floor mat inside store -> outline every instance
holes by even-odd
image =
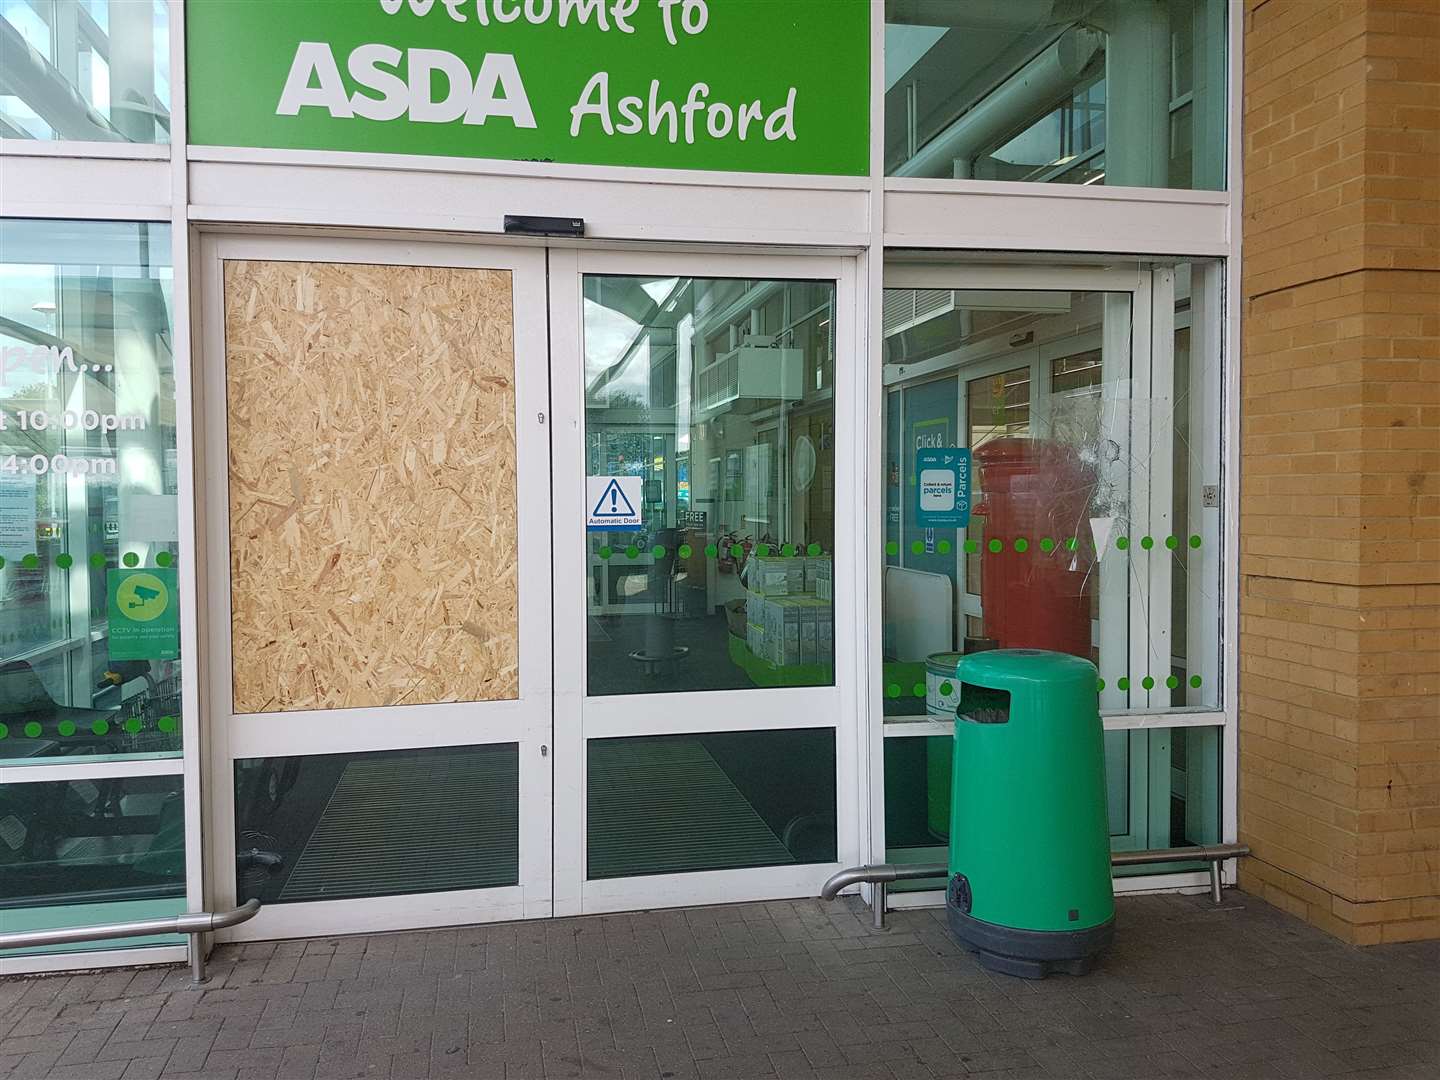
[[[636,875],[791,864],[795,857],[699,739],[671,737],[660,740],[596,740],[589,743],[588,816],[588,877],[592,879]]]
[[[348,762],[313,831],[280,892],[281,903],[514,885],[518,880],[518,762],[516,754],[448,748],[445,755],[406,756],[387,755]]]

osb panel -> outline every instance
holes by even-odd
[[[508,699],[518,696],[518,628],[514,370],[511,276],[507,271],[315,263],[230,261],[224,272],[230,511],[233,699],[236,713]]]

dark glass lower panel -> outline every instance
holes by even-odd
[[[831,862],[836,858],[836,771],[834,730],[829,728],[652,736],[593,740],[588,743],[587,875],[589,879]]]
[[[240,760],[235,763],[237,890],[241,902],[255,896],[268,904],[409,894],[515,885],[519,878],[519,764],[517,743],[491,745]]]
[[[0,926],[6,925],[6,909],[183,898],[185,889],[183,777],[177,776],[123,777],[7,784],[0,787]]]

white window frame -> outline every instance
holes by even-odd
[[[1030,368],[1031,409],[1044,413],[1049,400],[1049,359],[1101,343],[1109,333],[1128,333],[1128,340],[1103,353],[1108,364],[1124,357],[1124,368],[1106,372],[1106,386],[1130,386],[1132,400],[1149,402],[1158,393],[1154,408],[1133,411],[1119,437],[1145,443],[1149,470],[1127,469],[1136,556],[1101,559],[1101,589],[1113,592],[1129,622],[1100,619],[1100,633],[1116,629],[1121,638],[1102,652],[1102,714],[1106,731],[1130,731],[1128,831],[1111,839],[1117,851],[1148,847],[1147,837],[1168,831],[1168,803],[1169,741],[1151,736],[1149,731],[1223,726],[1225,713],[1218,709],[1172,710],[1163,681],[1169,670],[1171,559],[1141,557],[1138,534],[1169,535],[1172,514],[1168,484],[1150,488],[1148,474],[1171,475],[1173,455],[1173,432],[1165,402],[1173,400],[1174,270],[1166,265],[1130,271],[1119,267],[1060,269],[1030,266],[896,262],[886,267],[885,287],[895,289],[953,290],[1082,291],[1102,293],[1102,303],[1124,299],[1124,307],[1098,331],[1077,325],[1073,334],[993,356],[993,346],[976,346],[973,367],[963,367],[965,348],[884,373],[884,394],[954,376],[957,380],[957,416],[967,424],[969,381],[1020,367]],[[883,770],[883,738],[949,735],[948,723],[912,717],[884,719],[883,706],[872,694],[872,725],[878,721],[882,730],[881,758],[871,768]],[[1194,644],[1203,657],[1213,657],[1220,636],[1214,607],[1195,598],[1190,605],[1190,630],[1202,636]],[[959,543],[955,551],[961,617],[979,614],[978,598],[965,591],[966,554]],[[1211,419],[1219,411],[1192,400],[1190,408]],[[1147,692],[1140,683],[1140,672],[1156,674],[1156,686]],[[1196,462],[1191,469],[1203,472],[1218,466],[1218,448],[1214,464]],[[1193,523],[1219,518],[1200,514],[1197,491]],[[1121,674],[1133,678],[1128,692],[1115,685]],[[871,662],[877,671],[883,660],[878,650]],[[1205,579],[1194,574],[1197,592]],[[883,533],[870,551],[883,547]],[[901,536],[902,561],[907,537]]]
[[[583,348],[583,279],[595,274],[834,281],[836,292],[834,452],[837,478],[864,476],[862,394],[858,392],[858,347],[864,331],[857,312],[855,259],[831,255],[717,254],[599,251],[570,248],[550,251],[553,440],[556,657],[570,658],[556,667],[555,914],[582,914],[738,900],[792,897],[814,892],[828,875],[860,857],[863,795],[859,782],[859,757],[863,740],[859,689],[864,648],[858,616],[864,598],[854,586],[863,580],[857,533],[837,530],[835,539],[834,684],[817,687],[591,696],[586,692],[587,564],[586,533],[579,513],[585,486],[585,412]],[[623,736],[796,729],[830,729],[835,738],[837,859],[833,863],[585,880],[587,740]],[[835,521],[860,520],[859,483],[836,482]]]
[[[1238,521],[1241,215],[1243,150],[1240,117],[1244,25],[1232,9],[1227,30],[1226,191],[1194,191],[887,178],[883,172],[884,0],[871,0],[870,161],[868,176],[826,178],[377,155],[189,147],[186,134],[185,3],[170,0],[171,143],[158,145],[0,140],[0,214],[17,217],[168,222],[172,228],[174,362],[177,387],[177,445],[181,462],[195,462],[191,342],[191,256],[198,244],[194,227],[238,224],[391,231],[390,236],[469,237],[500,242],[502,212],[578,213],[587,218],[587,249],[627,243],[662,250],[705,243],[713,250],[806,251],[857,257],[856,315],[871,358],[880,356],[884,250],[922,247],[945,253],[1026,252],[1031,261],[1073,260],[1074,252],[1224,258],[1213,301],[1224,362],[1206,395],[1222,399],[1221,426],[1205,435],[1221,448],[1223,520]],[[203,770],[200,689],[206,660],[197,633],[203,554],[195,548],[197,517],[193,469],[181,467],[179,482],[181,641],[187,676],[182,685],[184,758],[144,765],[163,775],[178,767],[186,778],[186,910],[213,908],[213,857],[201,819]],[[1222,583],[1221,840],[1236,840],[1238,529],[1205,541]],[[182,960],[183,948],[167,946],[0,959],[0,973]],[[857,766],[861,808],[857,862],[884,859],[883,778],[873,753],[860,753]],[[881,427],[873,415],[859,415],[869,539],[884,514]],[[1121,890],[1205,887],[1204,874],[1182,873],[1123,879]],[[880,590],[868,580],[856,602],[866,633],[881,633]],[[878,362],[861,366],[859,408],[884,400]],[[868,699],[878,674],[857,656],[859,692]],[[1135,726],[1175,726],[1174,717],[1131,718]],[[117,775],[113,766],[94,762],[85,776]],[[915,902],[910,894],[891,894],[896,905]],[[1226,881],[1235,881],[1234,860],[1224,866]],[[877,723],[866,737],[881,739]]]

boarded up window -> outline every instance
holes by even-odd
[[[517,697],[517,559],[512,285],[509,271],[292,262],[230,261],[224,271],[234,711],[242,713],[509,699]]]

